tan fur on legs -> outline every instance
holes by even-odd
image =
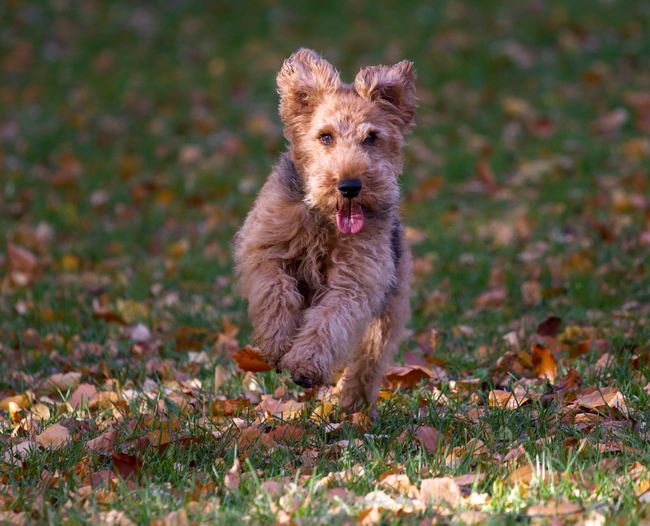
[[[343,403],[347,409],[354,409],[359,403],[372,404],[386,364],[399,344],[408,315],[410,257],[402,236],[398,210],[403,136],[412,124],[415,106],[413,65],[405,60],[393,66],[370,66],[360,71],[353,84],[344,84],[333,67],[311,50],[300,50],[286,60],[277,78],[281,114],[290,148],[273,170],[236,238],[235,256],[242,294],[248,300],[254,340],[269,361],[289,370],[294,381],[306,387],[329,382],[334,368],[348,362]]]
[[[365,408],[374,406],[380,385],[387,369],[404,335],[404,328],[410,316],[409,297],[410,292],[409,281],[411,273],[411,263],[410,256],[407,252],[401,261],[397,276],[403,277],[399,282],[399,286],[390,299],[383,314],[373,319],[355,350],[354,354],[347,367],[343,376],[342,383],[341,404],[343,409],[348,412],[355,412]]]

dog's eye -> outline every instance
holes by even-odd
[[[332,134],[328,133],[324,133],[319,136],[319,138],[320,142],[325,145],[331,145],[334,141]]]
[[[366,136],[363,141],[364,146],[365,145],[372,145],[376,142],[377,138],[377,133],[373,131],[370,131]]]

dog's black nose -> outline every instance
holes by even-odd
[[[346,198],[351,199],[357,197],[362,187],[361,181],[357,179],[344,179],[338,184],[338,188],[341,194]]]

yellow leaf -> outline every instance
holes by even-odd
[[[127,299],[118,299],[116,302],[116,310],[120,317],[128,324],[146,320],[149,316],[149,307],[147,304],[133,300]]]
[[[5,411],[9,411],[9,404],[12,403],[16,404],[21,407],[26,407],[29,405],[29,401],[28,397],[24,394],[19,394],[21,395],[16,395],[7,397],[0,400],[0,410]]]

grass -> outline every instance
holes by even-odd
[[[7,406],[1,414],[0,460],[10,448],[58,421],[70,428],[72,439],[61,449],[38,448],[21,462],[0,464],[0,520],[58,524],[95,523],[113,509],[140,525],[182,510],[193,521],[272,523],[290,515],[296,524],[347,523],[372,506],[363,497],[379,488],[386,471],[404,472],[417,487],[424,478],[482,473],[484,478],[462,489],[485,500],[460,506],[485,512],[485,524],[543,523],[551,518],[526,516],[530,506],[569,501],[585,510],[562,520],[594,519],[595,523],[639,524],[649,514],[643,497],[650,453],[647,443],[650,320],[648,112],[633,94],[649,92],[650,10],[646,2],[408,2],[250,3],[141,3],[7,2],[0,6],[0,230],[4,233],[0,295],[0,399],[31,391],[51,412],[32,429],[16,427]],[[252,398],[284,388],[289,399],[303,395],[285,376],[271,372],[248,376],[238,372],[229,352],[248,343],[250,326],[232,276],[231,239],[283,145],[273,78],[283,59],[300,45],[320,50],[350,80],[359,66],[410,58],[416,63],[420,101],[418,124],[405,150],[404,221],[410,228],[417,273],[413,296],[413,336],[402,348],[438,360],[452,381],[476,379],[476,390],[466,395],[447,380],[399,390],[380,403],[378,419],[367,428],[342,418],[335,409],[323,421],[310,414],[323,403],[314,398],[292,424],[305,430],[298,440],[282,447],[243,447],[237,420],[260,423],[256,402],[230,416],[213,410],[215,400]],[[561,340],[553,337],[560,378],[575,367],[584,386],[619,388],[630,412],[571,410],[541,378],[522,380],[514,364],[499,376],[494,366],[508,349],[527,353],[538,324],[550,315],[562,318]],[[119,431],[118,450],[141,461],[137,477],[86,490],[92,473],[117,469],[110,454],[88,454],[85,444],[112,425]],[[82,372],[82,381],[121,395],[119,408],[66,405],[74,389],[44,393],[43,379],[60,372]],[[461,521],[460,514],[430,506],[414,513],[382,511],[381,524]],[[541,397],[512,411],[487,404],[489,390],[519,386]],[[365,473],[336,484],[351,493],[338,501],[317,484],[328,474],[358,465]],[[27,249],[37,258],[24,286],[9,253],[10,243]],[[444,436],[437,451],[429,452],[414,437],[418,426],[432,426]],[[170,429],[175,439],[165,447],[137,447],[137,440],[155,429]],[[140,321],[151,330],[153,343],[138,347],[126,331]],[[243,468],[238,490],[226,490],[223,479],[237,456]],[[518,483],[507,477],[528,464],[538,476]],[[282,498],[263,490],[270,479],[283,482]],[[101,303],[127,324],[116,324],[97,313]],[[230,377],[213,391],[216,364]],[[502,457],[521,444],[526,453],[510,462]],[[590,341],[587,353],[571,358],[580,341]],[[501,299],[476,298],[500,288]],[[264,432],[278,427],[277,419],[265,419]],[[478,453],[466,447],[478,438],[484,447]],[[428,344],[432,328],[439,340],[434,351]],[[595,367],[605,352],[611,357],[606,367]],[[514,332],[519,338],[513,347],[503,337]]]

